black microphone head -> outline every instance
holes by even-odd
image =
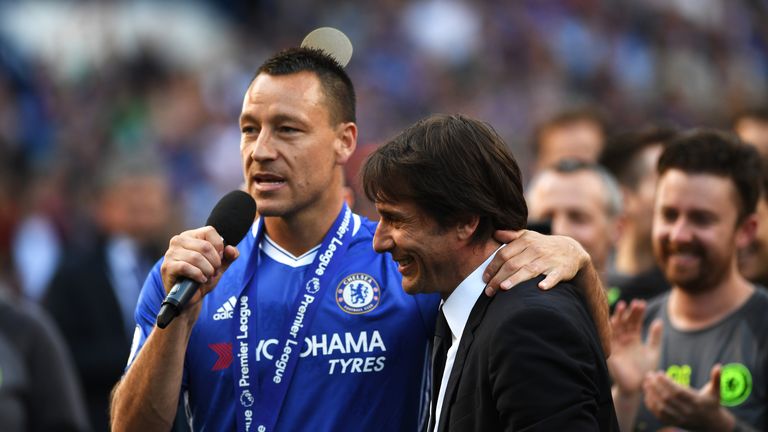
[[[234,245],[238,244],[248,231],[252,225],[256,214],[256,204],[253,198],[247,193],[240,190],[234,190],[221,198],[211,212],[207,220],[206,225],[212,226],[223,237],[225,245]]]

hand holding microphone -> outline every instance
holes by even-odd
[[[163,303],[157,318],[157,326],[163,330],[187,305],[191,306],[196,305],[205,294],[214,288],[221,275],[238,255],[238,251],[233,245],[237,244],[248,231],[255,217],[256,205],[251,196],[241,191],[233,191],[222,198],[212,210],[205,227],[185,232],[172,238],[161,269],[162,279],[168,293]]]

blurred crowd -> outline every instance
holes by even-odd
[[[663,148],[681,130],[696,126],[732,129],[768,156],[768,112],[751,109],[768,105],[768,4],[760,1],[688,0],[571,0],[554,2],[426,0],[253,2],[232,0],[216,2],[154,4],[150,2],[7,2],[0,4],[0,290],[6,303],[21,298],[44,307],[56,326],[33,305],[24,307],[52,341],[54,355],[72,359],[75,378],[62,380],[71,393],[83,390],[89,419],[75,406],[74,423],[105,431],[108,393],[123,371],[133,329],[133,311],[144,275],[165,250],[170,235],[201,224],[218,197],[241,184],[238,119],[242,96],[257,65],[271,52],[298,44],[311,29],[327,25],[343,29],[356,49],[348,68],[358,94],[359,147],[346,172],[358,213],[376,214],[358,189],[357,168],[372,149],[415,120],[434,112],[461,112],[491,123],[507,141],[527,176],[530,213],[553,233],[572,236],[582,243],[603,275],[610,301],[648,298],[670,288],[653,257],[651,227],[657,160]],[[758,239],[740,253],[743,273],[757,282],[768,283],[768,203],[763,195],[758,204]],[[56,347],[60,332],[68,348]]]

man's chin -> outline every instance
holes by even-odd
[[[690,295],[695,295],[708,292],[716,288],[715,284],[711,283],[711,281],[706,281],[702,275],[688,276],[684,277],[680,275],[668,275],[667,278],[671,285],[676,287]]]
[[[403,288],[404,292],[410,295],[413,295],[421,293],[418,289],[412,286],[405,286],[404,284]]]
[[[286,215],[290,213],[290,208],[289,204],[284,202],[280,202],[274,199],[256,197],[257,208],[258,216],[273,217],[281,217]]]
[[[404,277],[402,283],[403,291],[410,295],[413,295],[425,293],[423,287],[415,281],[409,281],[407,277]]]

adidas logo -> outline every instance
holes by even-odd
[[[220,320],[229,319],[233,318],[233,314],[234,308],[237,302],[236,296],[232,296],[220,307],[218,308],[216,312],[213,316],[213,320]]]

